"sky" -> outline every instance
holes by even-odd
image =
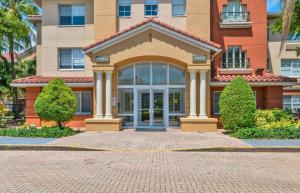
[[[268,0],[268,12],[278,12],[280,9],[280,0]]]

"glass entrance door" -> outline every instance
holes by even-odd
[[[138,125],[136,125],[140,128],[161,128],[165,127],[165,120],[164,116],[165,112],[165,105],[164,100],[165,94],[165,90],[150,89],[148,90],[138,90]]]

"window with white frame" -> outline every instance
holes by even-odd
[[[246,52],[242,50],[239,46],[231,46],[233,47],[229,47],[227,51],[224,54],[223,52],[222,67],[224,69],[234,69],[239,68],[241,69],[248,68],[248,60],[246,57]]]
[[[121,17],[130,17],[131,15],[131,0],[118,0],[118,15]]]
[[[59,5],[59,24],[62,25],[84,25],[85,23],[85,6],[83,5]]]
[[[295,77],[299,77],[300,75],[300,59],[282,59],[281,62],[281,75],[286,76]]]
[[[220,108],[219,103],[221,95],[222,92],[220,91],[214,91],[213,94],[213,114],[216,115],[220,115]],[[253,91],[253,95],[254,95],[256,99],[257,96],[256,91]]]
[[[185,16],[186,14],[186,0],[172,0],[172,15],[175,16]]]
[[[287,110],[291,110],[292,112],[296,112],[300,110],[300,95],[286,95],[284,96],[283,97],[283,108]]]
[[[243,6],[240,0],[229,0],[228,4],[227,5],[223,7],[223,11],[221,16],[222,22],[242,22],[247,21],[248,17],[248,12],[247,14],[246,9],[244,5]]]
[[[145,16],[157,16],[158,14],[158,0],[145,0],[145,7],[144,5],[145,12]]]
[[[77,49],[59,49],[59,68],[62,69],[84,69],[84,54],[83,49],[81,49],[75,48]]]
[[[77,105],[76,114],[92,114],[92,95],[91,91],[82,91],[78,92],[75,92],[77,100]]]

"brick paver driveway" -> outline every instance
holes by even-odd
[[[163,150],[186,149],[201,148],[224,147],[249,147],[250,145],[240,140],[225,135],[220,132],[206,133],[187,133],[181,132],[176,129],[168,129],[167,132],[140,132],[133,130],[129,129],[121,132],[85,132],[75,136],[59,139],[51,142],[48,144],[55,145],[78,146],[83,147],[98,148],[110,150]]]
[[[141,193],[146,192],[155,193],[178,192],[185,193],[203,192],[212,193],[217,192],[230,193],[234,192],[238,193],[245,192],[269,193],[286,192],[300,192],[300,154],[266,153],[225,153],[169,152],[165,151],[151,152],[147,151],[139,152],[135,151],[125,152],[32,152],[2,151],[0,159],[0,192],[76,192],[83,193],[88,192],[103,193],[107,192],[122,193]]]

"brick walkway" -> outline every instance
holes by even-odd
[[[0,192],[10,193],[11,192],[48,192],[109,193],[192,193],[200,192],[207,193],[223,192],[224,193],[241,193],[245,192],[270,193],[280,193],[278,192],[295,193],[300,192],[300,154],[295,154],[289,153],[285,154],[259,153],[206,153],[168,152],[164,151],[154,152],[37,152],[27,152],[5,151],[1,152],[0,163]]]
[[[237,139],[225,135],[220,132],[212,133],[185,133],[178,130],[172,129],[168,129],[167,132],[140,132],[133,130],[129,129],[121,132],[85,132],[75,136],[59,139],[51,142],[48,144],[55,145],[62,145],[73,146],[88,147],[105,149],[110,150],[166,150],[200,148],[223,147],[249,147],[250,145]]]

